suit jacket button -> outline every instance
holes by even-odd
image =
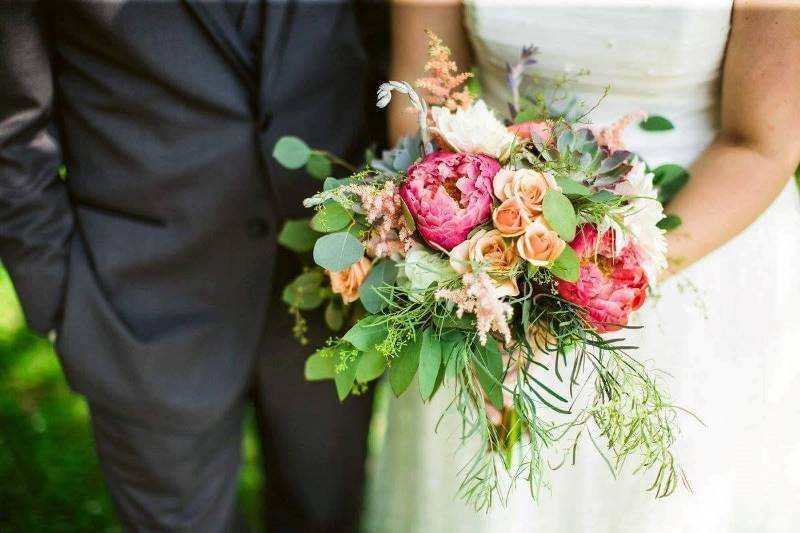
[[[269,224],[264,218],[260,217],[253,217],[247,220],[247,230],[250,236],[256,238],[260,238],[265,236],[268,232],[269,228]]]

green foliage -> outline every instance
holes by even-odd
[[[559,256],[550,268],[552,275],[566,281],[573,282],[577,281],[579,274],[580,265],[577,256],[571,246],[567,245]]]
[[[580,183],[572,179],[565,177],[555,177],[557,184],[561,189],[563,194],[569,196],[588,196],[592,195],[592,191],[587,187]]]
[[[561,238],[568,242],[574,238],[577,224],[576,214],[572,204],[568,198],[563,194],[555,190],[551,189],[546,192],[543,202],[543,214],[545,219]]]
[[[352,218],[349,212],[345,209],[337,202],[331,201],[322,205],[312,218],[309,225],[312,229],[321,233],[328,233],[344,229],[352,222]]]
[[[306,361],[304,367],[304,375],[306,380],[313,381],[329,379],[333,379],[335,375],[335,359],[331,356],[322,356],[325,354],[315,353],[310,356]]]
[[[433,330],[429,327],[422,333],[422,343],[419,356],[419,388],[422,399],[426,401],[431,398],[434,391],[441,368],[443,347],[441,341],[435,337]]]
[[[324,180],[332,174],[332,163],[325,155],[319,152],[312,151],[308,157],[305,167],[306,171],[313,177],[322,180]]]
[[[331,298],[326,306],[324,313],[324,320],[327,327],[334,332],[340,331],[344,325],[345,316],[340,298]]]
[[[376,379],[382,375],[387,365],[387,361],[384,355],[373,349],[365,352],[362,356],[357,369],[355,378],[359,382],[365,383]]]
[[[383,340],[387,334],[387,329],[386,324],[380,321],[379,317],[375,316],[367,316],[358,321],[343,337],[343,339],[362,351],[367,351],[371,350]]]
[[[283,166],[290,169],[298,169],[304,166],[308,162],[312,152],[311,148],[300,138],[293,136],[283,136],[278,140],[273,149],[273,157]]]
[[[382,259],[375,263],[362,284],[359,289],[359,297],[362,304],[369,313],[377,313],[385,307],[388,303],[379,288],[392,285],[397,277],[398,271],[396,264],[392,261],[388,259]]]
[[[485,346],[475,345],[476,363],[477,371],[479,380],[484,391],[494,407],[499,410],[503,408],[503,379],[505,374],[501,355],[497,343],[493,338],[489,338]]]
[[[290,283],[284,287],[282,294],[282,298],[285,303],[290,306],[294,306],[301,310],[312,310],[318,308],[323,302],[324,289],[322,287],[325,277],[320,270],[315,269],[301,274]]]
[[[340,272],[361,259],[364,255],[364,248],[360,241],[350,233],[345,231],[329,234],[319,238],[316,242],[313,249],[313,257],[316,264],[332,272]]]
[[[662,204],[667,205],[674,196],[688,181],[690,177],[689,173],[685,168],[675,164],[664,164],[653,169],[654,176],[653,181],[654,186],[658,189],[658,199]]]
[[[670,214],[665,216],[662,220],[657,223],[657,226],[661,229],[668,231],[674,230],[682,224],[682,220],[678,216],[673,214]]]
[[[648,131],[665,131],[674,129],[674,125],[669,120],[662,116],[653,115],[639,123],[639,127],[643,130]]]
[[[342,401],[349,395],[352,390],[356,374],[362,354],[360,351],[340,346],[337,352],[337,362],[335,370],[334,380],[339,400]]]
[[[393,359],[391,367],[389,371],[389,379],[392,390],[396,396],[400,396],[408,387],[412,381],[418,369],[423,339],[422,334],[417,334],[413,340],[405,345],[400,351],[396,358]]]
[[[317,239],[321,235],[310,227],[310,223],[309,219],[297,219],[286,221],[278,236],[278,243],[284,247],[297,253],[306,253],[313,249]]]

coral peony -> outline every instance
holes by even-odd
[[[413,217],[420,233],[427,242],[448,251],[465,241],[470,231],[488,220],[492,211],[492,179],[500,169],[500,164],[489,156],[461,153],[435,152],[408,168],[406,181],[401,187],[400,194]]]
[[[630,313],[640,307],[645,302],[648,280],[642,265],[642,255],[632,242],[615,253],[614,232],[608,231],[599,237],[597,231],[592,225],[582,225],[571,245],[581,260],[581,265],[578,280],[573,283],[559,280],[558,293],[565,299],[585,309],[587,313],[587,319],[600,333],[618,330],[628,323]]]

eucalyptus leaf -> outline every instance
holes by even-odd
[[[304,375],[306,380],[313,381],[329,379],[333,379],[335,374],[335,362],[334,357],[322,357],[316,353],[310,356],[306,361],[304,367]]]
[[[302,310],[312,310],[317,308],[323,303],[322,290],[321,286],[324,279],[323,274],[317,270],[313,270],[301,274],[290,283],[283,288],[282,295],[282,300],[287,304],[291,306],[296,306]]]
[[[422,341],[422,346],[420,350],[419,373],[419,389],[423,401],[427,401],[433,393],[442,362],[442,343],[435,336],[433,330],[429,327],[424,331]]]
[[[330,160],[323,154],[316,151],[312,151],[305,165],[305,169],[311,176],[324,181],[332,172],[332,165]]]
[[[339,400],[342,401],[349,395],[352,389],[354,382],[358,366],[363,355],[363,353],[359,352],[354,359],[347,362],[347,366],[342,370],[334,374],[334,379]]]
[[[387,365],[386,357],[373,349],[364,353],[360,361],[357,369],[355,378],[357,382],[365,383],[376,379],[382,375]]]
[[[362,304],[369,313],[379,313],[387,304],[387,302],[376,289],[389,285],[393,285],[397,277],[398,271],[396,264],[392,261],[388,259],[382,259],[375,263],[362,284],[359,289],[359,297]]]
[[[570,241],[574,238],[577,224],[577,218],[571,202],[565,195],[555,190],[551,189],[546,192],[543,202],[543,214],[546,220],[554,230],[558,233],[560,237],[566,241]]]
[[[674,129],[674,125],[669,120],[662,116],[657,115],[653,115],[644,120],[639,123],[640,129],[647,131],[665,131]]]
[[[313,249],[313,257],[316,264],[332,272],[338,272],[343,270],[360,260],[364,255],[364,248],[360,241],[349,232],[345,231],[330,234],[320,237],[316,242]]]
[[[290,169],[298,169],[306,165],[312,152],[309,146],[300,138],[293,136],[284,136],[279,139],[275,145],[273,151],[273,157],[283,166]]]
[[[389,372],[389,379],[391,388],[396,396],[400,396],[408,387],[412,381],[418,369],[423,336],[418,331],[414,339],[409,341],[400,351],[400,353],[392,360]]]
[[[323,233],[329,233],[343,229],[351,223],[352,218],[349,212],[337,202],[330,201],[322,205],[312,218],[310,222],[311,229]]]
[[[490,337],[485,346],[476,346],[476,365],[479,381],[483,389],[493,406],[499,410],[503,409],[503,402],[502,385],[504,377],[504,370],[501,356],[495,340]]]
[[[380,322],[379,317],[370,315],[361,319],[355,324],[351,328],[342,338],[349,342],[358,349],[362,351],[367,351],[371,350],[384,339],[387,333],[387,328],[385,323]]]
[[[340,186],[350,183],[350,178],[340,178],[328,177],[324,180],[323,187],[323,191],[329,191],[334,189]]]
[[[285,222],[278,236],[278,243],[284,247],[297,253],[305,253],[312,250],[320,234],[311,228],[309,219],[293,219]]]
[[[550,267],[550,272],[556,277],[569,282],[573,282],[577,281],[579,275],[580,265],[578,258],[571,246],[567,245],[559,256]]]
[[[326,307],[324,313],[324,320],[327,327],[333,331],[337,331],[341,330],[344,324],[344,313],[341,305],[337,300],[339,299],[330,299]]]

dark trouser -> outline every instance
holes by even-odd
[[[303,380],[303,363],[311,348],[329,335],[316,316],[309,317],[309,347],[300,347],[291,334],[292,320],[276,296],[274,301],[251,389],[231,411],[201,431],[168,431],[153,428],[107,413],[94,405],[90,406],[98,455],[120,518],[127,531],[212,533],[242,531],[244,527],[236,509],[243,417],[250,401],[254,403],[261,437],[265,475],[265,518],[267,532],[348,532],[356,529],[361,502],[367,429],[371,405],[371,394],[338,402],[333,384],[329,382],[308,383]],[[278,275],[277,294],[283,282]]]

